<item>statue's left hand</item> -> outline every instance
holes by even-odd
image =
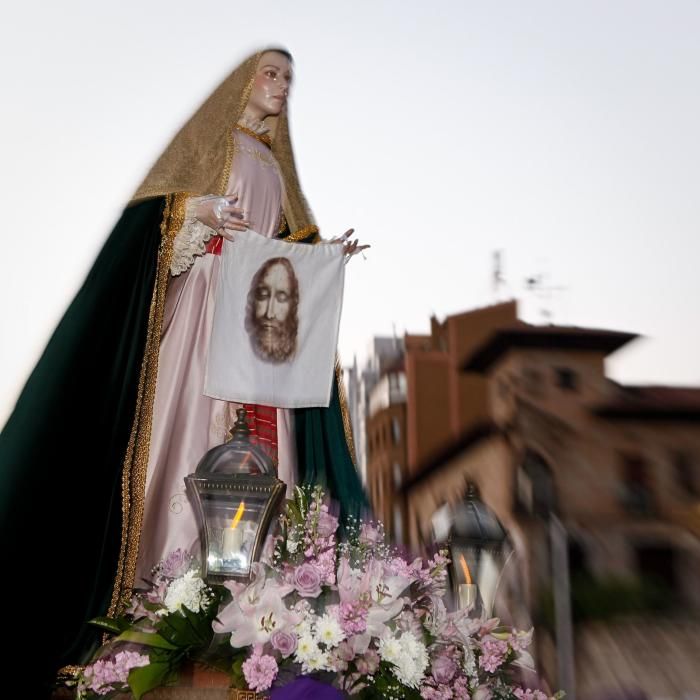
[[[344,254],[348,259],[354,255],[372,246],[369,245],[359,245],[359,239],[349,240],[355,230],[351,228],[340,236],[330,239],[328,242],[336,244],[343,244],[344,248],[343,249]]]

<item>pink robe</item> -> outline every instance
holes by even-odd
[[[177,548],[186,549],[199,559],[201,555],[196,517],[185,492],[184,477],[193,472],[207,450],[224,442],[235,419],[236,404],[209,398],[203,394],[206,359],[214,311],[220,256],[207,254],[197,257],[189,270],[171,279],[168,287],[160,349],[145,497],[144,514],[136,576],[137,586],[142,578],[149,578],[151,568]],[[226,194],[238,194],[237,205],[243,209],[252,229],[269,237],[277,236],[283,193],[283,185],[275,158],[266,146],[247,134],[236,131],[234,158]],[[292,411],[277,409],[278,448],[278,475],[291,488],[295,482],[296,464]]]

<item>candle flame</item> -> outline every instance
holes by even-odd
[[[460,554],[460,564],[462,568],[466,583],[468,584],[472,584],[472,578],[467,564],[463,554]]]
[[[245,510],[245,506],[243,500],[239,505],[236,513],[232,520],[231,524],[230,529],[235,529],[237,526],[243,515]]]

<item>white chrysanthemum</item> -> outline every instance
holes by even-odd
[[[295,627],[295,632],[299,638],[303,636],[313,637],[313,631],[314,625],[316,621],[316,616],[312,614],[307,614]]]
[[[176,579],[170,583],[165,598],[164,603],[169,613],[180,611],[182,607],[187,608],[193,612],[199,612],[205,608],[209,601],[208,589],[205,583],[195,571],[190,571],[183,576]]]
[[[393,672],[399,681],[412,688],[418,688],[423,678],[429,661],[427,650],[424,644],[420,641],[410,632],[404,632],[400,638],[387,637],[379,641],[379,654],[382,659],[395,665]]]
[[[388,662],[396,664],[401,656],[403,650],[399,640],[393,637],[387,637],[380,640],[378,652],[382,659]]]
[[[328,653],[317,650],[317,652],[311,655],[302,665],[302,670],[304,673],[327,670],[329,669],[329,657]]]
[[[321,652],[320,651],[317,642],[310,634],[304,634],[299,637],[295,654],[295,659],[299,662],[305,663],[313,656]]]
[[[325,614],[316,621],[316,636],[319,642],[323,643],[328,647],[336,647],[346,636],[336,618],[328,614]]]

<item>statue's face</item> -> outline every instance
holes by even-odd
[[[263,54],[257,67],[251,94],[248,102],[247,111],[256,119],[261,120],[268,116],[278,116],[286,104],[292,80],[292,69],[289,59],[282,54],[274,51],[268,51]]]

